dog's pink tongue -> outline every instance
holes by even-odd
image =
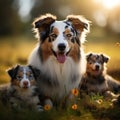
[[[57,58],[58,62],[63,63],[64,63],[66,59],[66,55],[62,54],[57,54]]]

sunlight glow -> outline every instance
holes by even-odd
[[[120,0],[93,0],[95,3],[103,5],[104,7],[108,9],[112,9],[117,6],[120,6]]]
[[[105,5],[103,6],[109,9],[113,8],[118,5],[120,5],[120,0],[102,0],[102,4]]]
[[[107,22],[106,19],[106,15],[101,11],[95,11],[93,14],[94,19],[95,18],[97,24],[102,27],[106,26]]]
[[[34,1],[30,0],[19,0],[19,8],[20,6],[19,10],[19,14],[21,18],[21,19],[23,22],[27,22],[30,18],[30,11],[32,8],[34,4]]]

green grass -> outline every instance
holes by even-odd
[[[97,95],[90,98],[89,96],[85,96],[81,98],[77,101],[78,108],[77,110],[73,110],[72,111],[71,106],[64,110],[60,109],[55,110],[55,108],[49,111],[46,111],[41,113],[27,108],[23,110],[11,109],[8,105],[4,106],[4,105],[0,103],[0,120],[13,120],[11,119],[23,120],[27,119],[32,120],[78,120],[113,120],[111,119],[119,120],[120,118],[120,107],[115,106],[111,106],[111,102],[109,101],[105,101],[103,97]],[[20,37],[15,37],[11,38],[1,38],[0,45],[0,84],[7,83],[10,79],[5,70],[17,64],[27,64],[27,62],[29,55],[35,46],[37,42],[37,40],[32,40],[28,38]],[[111,39],[109,43],[107,39],[105,43],[104,40],[96,42],[97,41],[91,40],[93,41],[89,40],[85,44],[85,53],[90,52],[95,52],[107,54],[111,58],[108,64],[107,65],[108,69],[108,73],[109,73],[114,77],[118,79],[120,79],[120,58],[119,54],[120,50],[120,46],[116,45],[116,41],[111,41]],[[97,104],[94,99],[102,99],[103,102],[101,104]]]
[[[57,120],[55,119],[60,120],[111,120],[116,119],[114,120],[119,120],[120,116],[120,106],[113,106],[110,101],[107,101],[102,98],[102,100],[101,104],[96,103],[90,96],[83,94],[86,96],[83,96],[79,99],[77,99],[77,103],[78,107],[77,110],[73,110],[71,107],[71,104],[68,108],[64,109],[58,108],[59,109],[54,108],[48,111],[40,112],[36,111],[33,109],[23,108],[25,109],[19,109],[15,108],[13,109],[8,105],[10,104],[4,105],[0,103],[0,120],[10,120],[14,119],[21,120]],[[97,95],[95,99],[99,99],[100,96],[97,98]]]

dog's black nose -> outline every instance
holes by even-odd
[[[61,43],[58,45],[58,49],[61,51],[64,51],[66,47],[67,46],[63,43]]]
[[[95,68],[97,70],[99,70],[100,66],[98,65],[96,65]]]

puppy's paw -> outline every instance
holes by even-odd
[[[44,111],[43,106],[39,105],[37,105],[37,110],[40,112]]]

